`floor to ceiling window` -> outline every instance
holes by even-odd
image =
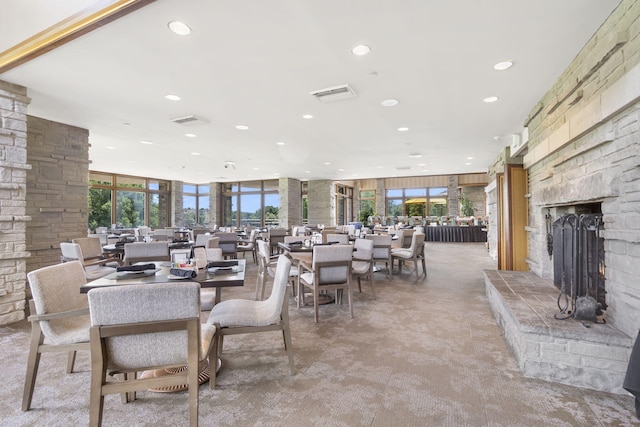
[[[248,225],[257,227],[268,226],[279,226],[279,213],[280,201],[278,189],[279,184],[278,180],[269,180],[267,181],[251,181],[235,183],[225,183],[223,189],[222,207],[223,215],[223,226],[229,226],[244,227]]]
[[[428,188],[396,189],[386,189],[386,215],[395,217],[402,216],[414,216],[418,217],[435,216],[443,216],[447,215],[447,187],[432,187]]]
[[[369,225],[369,217],[375,215],[375,190],[361,190],[359,200],[360,198],[359,221],[365,225]]]
[[[155,228],[169,226],[169,215],[170,183],[166,181],[137,177],[95,172],[90,172],[89,207],[88,228],[94,230],[98,227],[110,227],[114,224],[119,227],[130,228],[145,225]]]
[[[182,195],[183,197],[183,226],[192,227],[196,225],[209,225],[210,219],[210,198],[209,196],[210,188],[209,184],[199,184],[183,183]]]
[[[353,217],[353,188],[338,184],[336,186],[336,225],[345,225],[352,221]]]

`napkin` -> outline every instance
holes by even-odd
[[[238,261],[215,261],[213,262],[209,262],[206,267],[207,269],[215,267],[229,267],[236,266],[238,265]]]
[[[176,268],[171,268],[169,273],[175,276],[184,277],[194,278],[197,276],[197,272],[193,270],[189,270]]]
[[[147,270],[152,270],[156,268],[155,264],[151,263],[147,264],[138,265],[126,266],[118,266],[115,271],[122,272],[139,272]]]

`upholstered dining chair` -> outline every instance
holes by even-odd
[[[103,277],[116,271],[116,267],[106,266],[100,263],[91,263],[85,264],[85,258],[81,247],[78,243],[60,242],[61,258],[62,263],[76,260],[81,262],[83,266],[87,280],[91,281]],[[114,265],[118,265],[117,263],[113,263]]]
[[[236,232],[222,232],[216,234],[216,237],[219,237],[218,247],[222,249],[224,259],[228,258],[235,259],[237,258],[237,249],[238,237]]]
[[[418,269],[419,262],[422,266],[423,274],[422,273],[423,279],[427,277],[427,275],[424,254],[424,248],[425,234],[421,233],[414,233],[412,239],[410,247],[406,249],[400,248],[392,249],[391,252],[392,261],[391,265],[391,269],[393,269],[394,260],[398,259],[399,269],[398,273],[402,274],[402,266],[405,261],[412,261],[414,265],[414,269],[417,281],[420,277]]]
[[[402,248],[404,249],[409,248],[411,244],[411,240],[415,230],[412,228],[408,228],[402,229],[397,230],[396,235],[399,237],[392,244],[392,248]]]
[[[367,234],[364,239],[373,240],[373,250],[374,272],[376,262],[383,262],[385,263],[387,279],[392,280],[392,272],[391,267],[392,263],[391,252],[392,237],[388,235],[383,235]]]
[[[262,240],[258,240],[256,243],[257,247],[258,267],[258,271],[256,285],[256,300],[264,300],[266,285],[269,277],[275,277],[275,267],[280,255],[270,255],[269,242]],[[298,267],[295,265],[290,268],[289,274],[289,278],[292,285],[292,291],[295,296],[296,279],[298,275]],[[285,242],[288,238],[292,238],[295,236],[285,236]],[[301,237],[297,237],[297,241],[300,241]]]
[[[298,308],[305,306],[304,297],[304,288],[309,288],[313,294],[314,302],[314,319],[317,324],[318,318],[319,295],[321,291],[336,290],[336,304],[341,302],[340,291],[346,290],[348,296],[350,315],[353,319],[352,291],[351,284],[353,247],[350,245],[317,245],[313,247],[312,265],[310,269],[302,263],[299,265],[298,288]]]
[[[289,321],[288,309],[289,301],[289,275],[292,264],[292,260],[287,254],[279,255],[275,271],[274,283],[271,294],[267,300],[261,301],[234,299],[223,301],[215,306],[210,313],[207,323],[216,327],[213,349],[215,353],[210,355],[210,361],[217,361],[218,355],[222,352],[224,336],[269,331],[282,331],[284,343],[288,358],[291,375],[295,374],[293,351]],[[215,375],[211,375],[210,382],[211,389],[215,387]],[[212,373],[214,368],[210,367]]]
[[[359,292],[362,292],[361,279],[365,278],[369,280],[372,292],[372,298],[376,299],[374,283],[373,270],[374,263],[373,256],[374,243],[372,240],[362,239],[356,239],[354,243],[354,248],[352,266],[352,276],[357,279]]]
[[[42,353],[51,352],[64,352],[68,354],[66,373],[72,373],[75,361],[76,352],[80,350],[89,350],[89,310],[86,295],[80,293],[80,287],[87,283],[83,266],[80,261],[72,261],[64,263],[41,268],[28,273],[27,277],[31,290],[32,298],[29,302],[30,315],[28,319],[31,324],[31,335],[22,403],[22,411],[30,410],[40,359]]]
[[[130,395],[140,390],[177,387],[187,384],[189,396],[189,426],[198,426],[198,401],[200,365],[207,366],[206,360],[209,354],[215,331],[214,325],[200,324],[200,286],[196,283],[175,283],[129,285],[92,289],[88,294],[91,324],[90,332],[91,358],[90,426],[101,426],[105,395],[120,393]],[[136,377],[135,372],[163,369],[171,370],[172,375],[143,375]],[[170,424],[185,425],[184,420],[175,420]],[[124,374],[125,380],[116,379],[117,374]],[[122,424],[131,424],[131,419],[118,422]],[[215,376],[215,369],[210,374]]]
[[[270,253],[272,254],[276,253],[276,254],[281,252],[278,246],[278,243],[284,243],[284,237],[287,233],[287,230],[283,228],[272,228],[268,230],[268,240],[270,248]]]
[[[72,239],[72,243],[80,244],[83,256],[83,263],[85,267],[94,265],[111,266],[117,266],[121,261],[113,256],[108,256],[103,253],[102,242],[100,237],[85,237],[83,238],[78,238]]]
[[[143,243],[145,242],[127,243],[124,246],[124,254],[123,265],[131,265],[138,262],[161,261],[170,261],[171,257],[168,242],[153,242]]]
[[[256,241],[259,231],[258,229],[251,229],[249,239],[247,242],[243,242],[237,245],[237,251],[242,253],[244,258],[244,252],[251,252],[254,262],[257,263],[256,254]]]
[[[326,237],[326,242],[323,243],[328,243],[349,244],[349,236],[346,234],[327,234]]]

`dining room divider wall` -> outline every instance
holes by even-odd
[[[26,282],[25,265],[29,253],[26,248],[26,224],[30,219],[26,212],[26,195],[27,183],[26,174],[30,166],[27,162],[27,106],[30,100],[24,87],[0,81],[0,233],[0,324],[13,323],[24,318]]]

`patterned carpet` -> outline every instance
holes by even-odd
[[[354,319],[349,319],[347,303],[320,307],[320,324],[314,324],[312,307],[297,309],[292,299],[290,309],[296,375],[290,375],[281,337],[277,332],[227,337],[216,390],[212,391],[207,383],[200,387],[200,426],[627,426],[638,425],[632,396],[610,394],[525,378],[521,375],[487,303],[482,269],[495,267],[483,244],[427,243],[428,278],[417,283],[410,267],[388,282],[382,272],[376,274],[376,301],[371,298],[369,284],[363,281],[363,293],[354,293]],[[76,373],[65,375],[65,355],[43,355],[31,411],[23,413],[20,409],[28,345],[29,326],[22,322],[0,327],[0,357],[3,385],[0,391],[0,426],[79,426],[88,424],[89,372],[89,354],[79,354]],[[171,393],[144,392],[136,402],[124,405],[116,395],[105,397],[104,426],[188,426],[187,392]],[[250,260],[245,288],[223,291],[223,298],[253,298],[256,268]]]

